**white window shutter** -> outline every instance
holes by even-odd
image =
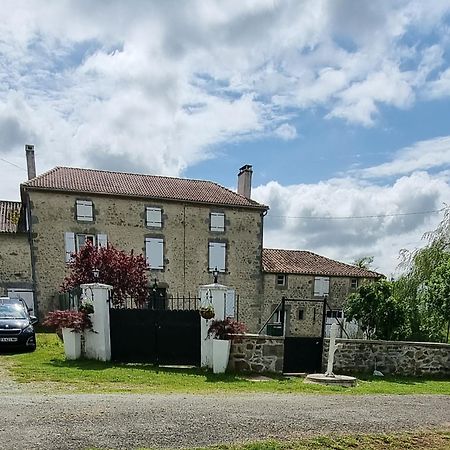
[[[319,277],[315,277],[314,282],[314,296],[320,296],[321,288],[321,278]]]
[[[146,262],[150,269],[158,269],[160,270],[164,268],[164,240],[159,238],[146,238]]]
[[[225,227],[225,217],[224,213],[211,213],[210,216],[210,227],[211,231],[224,231]]]
[[[70,262],[72,258],[70,254],[75,253],[76,250],[75,245],[75,234],[72,232],[65,232],[65,260],[66,262]]]
[[[322,284],[323,288],[323,294],[321,295],[329,295],[329,285],[330,281],[329,277],[324,277],[323,280]]]
[[[228,289],[226,293],[225,313],[225,317],[228,318],[234,318],[235,316],[235,302],[236,298],[235,291],[234,289]]]
[[[160,208],[147,207],[146,210],[146,224],[147,226],[156,227],[161,227],[162,225],[162,212]]]
[[[214,242],[209,242],[209,270],[212,271],[217,267],[218,272],[225,272],[226,250],[226,243]]]
[[[82,221],[93,221],[93,206],[92,201],[77,200],[76,203],[76,208],[77,220]]]
[[[108,241],[107,240],[107,235],[105,234],[98,234],[97,237],[97,247],[102,247],[106,248],[107,246]]]

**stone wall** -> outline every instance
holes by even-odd
[[[260,372],[282,373],[283,369],[284,347],[284,338],[280,337],[276,337],[259,335],[240,335],[232,342],[229,361],[228,370],[239,372]]]
[[[8,288],[32,289],[32,281],[31,264],[30,249],[26,233],[0,233],[0,295],[6,295]]]
[[[385,374],[412,375],[445,375],[450,376],[450,344],[391,341],[336,339],[337,343],[341,344],[335,354],[334,370],[337,374],[346,373],[367,372],[371,373],[376,369]],[[324,344],[323,365],[325,369],[328,355],[329,339],[326,339]]]
[[[37,294],[41,314],[58,306],[58,290],[66,273],[64,232],[98,235],[107,234],[109,243],[127,252],[133,251],[138,254],[145,254],[145,237],[164,238],[164,270],[149,270],[148,276],[152,283],[155,279],[166,287],[169,295],[197,295],[199,286],[212,283],[212,275],[208,271],[208,243],[215,240],[226,243],[226,265],[227,273],[219,275],[219,283],[234,288],[239,296],[239,320],[245,322],[251,331],[257,331],[260,326],[262,290],[261,256],[262,250],[262,217],[261,210],[245,208],[234,208],[168,201],[153,201],[147,199],[92,195],[81,196],[85,200],[92,200],[94,207],[94,220],[90,222],[80,222],[75,219],[75,202],[79,195],[74,194],[30,190],[33,246],[36,271]],[[163,214],[163,225],[160,229],[148,228],[145,222],[145,206],[161,207]],[[225,212],[225,232],[209,231],[210,212]]]

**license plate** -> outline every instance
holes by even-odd
[[[0,340],[0,342],[17,342],[18,340],[18,338],[14,337],[1,337]]]

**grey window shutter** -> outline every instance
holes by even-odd
[[[159,229],[162,225],[162,212],[160,208],[147,207],[146,210],[146,225],[150,227],[159,227]]]
[[[78,200],[76,201],[77,219],[77,220],[82,221],[93,221],[93,206],[92,201],[88,201]]]
[[[66,262],[70,262],[72,258],[71,259],[71,254],[76,252],[75,243],[75,234],[72,232],[65,232],[65,260]]]
[[[157,269],[162,270],[164,267],[164,240],[159,238],[146,238],[146,261],[148,266],[152,269]]]
[[[105,234],[98,234],[97,237],[97,247],[105,247],[106,249],[108,241],[107,240],[107,235]]]
[[[236,298],[234,289],[228,289],[226,293],[225,313],[225,317],[234,318],[235,318],[235,298]]]
[[[224,213],[211,213],[210,216],[210,227],[211,231],[218,231],[223,232],[225,228],[225,217]]]
[[[225,272],[226,252],[226,244],[218,242],[209,242],[209,270],[212,271],[217,267],[218,272]]]

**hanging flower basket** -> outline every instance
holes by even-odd
[[[208,306],[206,306],[200,307],[199,312],[201,317],[207,320],[211,319],[215,317],[215,314],[214,309],[212,305]]]

